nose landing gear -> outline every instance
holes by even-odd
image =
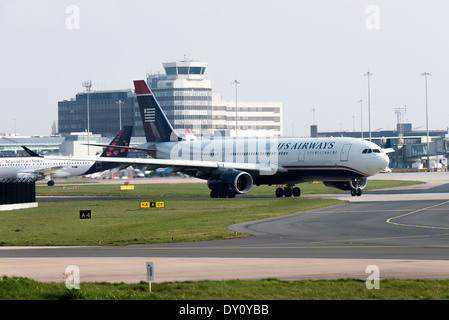
[[[365,185],[366,186],[367,181],[366,178],[354,178],[350,183],[352,188],[351,191],[351,196],[361,196],[362,194],[362,189]]]

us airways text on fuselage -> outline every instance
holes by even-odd
[[[292,143],[288,142],[286,143],[279,143],[278,146],[278,150],[292,150],[297,149],[316,150],[328,150],[333,148],[335,144],[335,142],[302,142]]]

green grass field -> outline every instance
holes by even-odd
[[[205,183],[185,183],[173,184],[165,183],[143,184],[134,184],[134,190],[130,191],[120,191],[119,184],[105,184],[95,183],[95,179],[93,184],[81,183],[74,183],[70,185],[66,183],[57,184],[53,187],[49,187],[39,184],[36,190],[38,196],[81,196],[85,195],[98,196],[124,196],[129,195],[155,197],[189,197],[196,196],[209,197],[210,191]],[[340,193],[344,191],[333,188],[327,187],[322,183],[303,183],[298,185],[301,189],[302,194],[317,194]],[[364,190],[369,190],[400,186],[412,185],[422,183],[417,181],[381,180],[369,180],[367,186]],[[246,195],[274,195],[276,186],[253,186],[252,190]],[[245,195],[240,195],[236,198],[245,197]],[[129,184],[133,185],[131,179]]]
[[[221,199],[151,198],[153,199],[135,199],[87,201],[41,202],[37,208],[17,210],[1,213],[0,235],[1,233],[0,246],[16,246],[31,245],[35,246],[60,245],[82,245],[86,246],[98,245],[99,240],[104,245],[123,245],[177,241],[195,241],[221,239],[234,237],[234,233],[226,228],[231,224],[281,215],[339,203],[339,200],[325,199],[303,199],[253,198]],[[165,208],[140,208],[140,201],[147,201],[165,200]],[[92,209],[92,219],[80,219],[80,210]]]
[[[193,281],[153,283],[151,294],[148,288],[148,283],[142,282],[133,284],[96,282],[80,282],[80,289],[67,289],[64,283],[46,283],[18,277],[1,277],[0,282],[0,300],[318,300],[449,300],[449,280],[407,279],[388,279],[380,280],[380,289],[366,289],[365,280],[357,279],[283,281],[276,279],[248,280],[206,281]]]

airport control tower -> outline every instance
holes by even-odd
[[[212,90],[210,80],[205,78],[206,62],[190,61],[185,59],[182,61],[163,63],[166,75],[154,74],[147,75],[147,82],[158,100],[168,119],[176,130],[190,129],[196,135],[201,135],[206,129],[211,129],[212,117]]]

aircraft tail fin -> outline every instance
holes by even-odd
[[[111,142],[109,146],[105,148],[99,158],[114,157],[127,157],[129,149],[126,147],[129,147],[133,129],[133,126],[124,126],[115,137]],[[88,171],[84,173],[85,175],[112,169],[120,165],[116,163],[108,162],[96,161]],[[125,148],[119,148],[123,146]]]
[[[182,139],[174,130],[155,97],[144,80],[134,80],[134,85],[141,116],[143,126],[147,142],[157,142],[178,141]]]
[[[30,155],[28,156],[35,157],[42,157],[42,156],[26,147],[27,146],[20,146]]]
[[[110,143],[110,147],[105,148],[103,152],[99,157],[127,157],[129,148],[117,148],[120,146],[129,147],[131,137],[133,130],[133,126],[124,126]],[[117,147],[111,147],[115,145]]]

